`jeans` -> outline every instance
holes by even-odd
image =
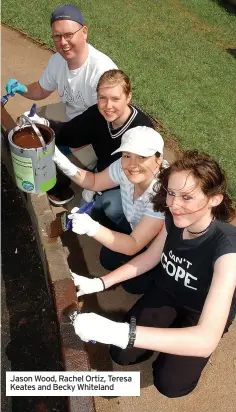
[[[94,206],[88,214],[94,219],[98,221],[105,226],[112,230],[119,231],[123,233],[130,231],[130,226],[125,217],[123,210],[120,191],[120,188],[115,188],[115,189],[104,191],[101,196],[97,195],[96,197]],[[80,207],[84,205],[87,202],[81,198]]]

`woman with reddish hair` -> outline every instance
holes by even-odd
[[[126,365],[137,363],[147,359],[155,352],[160,352],[153,364],[153,373],[154,385],[160,392],[168,397],[180,397],[188,394],[196,387],[202,371],[223,335],[227,331],[235,316],[236,308],[234,294],[236,283],[236,228],[229,223],[236,214],[227,191],[225,176],[218,163],[209,156],[195,151],[187,151],[168,168],[160,172],[158,190],[153,200],[154,211],[166,211],[165,223],[160,233],[146,251],[114,271],[101,278],[90,279],[78,277],[73,273],[75,285],[83,290],[84,294],[97,291],[91,288],[99,279],[104,290],[118,283],[129,282],[130,292],[138,280],[142,277],[143,295],[125,316],[122,323],[112,321],[93,313],[78,314],[74,322],[75,333],[85,341],[94,340],[111,345],[110,352],[112,359],[119,364]]]

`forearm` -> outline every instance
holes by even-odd
[[[27,92],[23,93],[22,95],[28,99],[38,101],[36,100],[41,100],[46,98],[52,93],[51,91],[47,91],[40,86],[39,82],[35,82],[28,85],[26,85],[27,89]]]
[[[116,284],[135,277],[145,273],[150,270],[159,263],[156,259],[156,262],[149,258],[148,254],[148,250],[134,258],[128,263],[102,277],[106,289]]]
[[[80,168],[75,166],[72,162],[63,155],[61,154],[59,155],[64,157],[62,166],[59,161],[55,161],[60,170],[70,178],[74,183],[78,185],[82,188],[96,192],[103,191],[111,188],[115,186],[111,186],[108,182],[98,178],[99,173],[94,173]]]
[[[94,238],[108,248],[116,252],[124,254],[128,256],[132,256],[139,252],[153,240],[160,232],[163,226],[163,220],[154,218],[147,216],[143,216],[135,228],[130,235],[125,234],[110,230],[105,227],[100,226],[99,231],[95,234]]]
[[[235,271],[236,255],[234,253],[222,256],[217,260],[215,264],[213,277],[210,289],[206,298],[202,312],[197,325],[192,327],[178,328],[169,329],[151,328],[138,326],[135,343],[135,347],[183,356],[209,357],[216,348],[225,329],[230,310],[235,289]]]
[[[55,145],[55,151],[53,157],[54,161],[60,170],[67,176],[76,184],[85,189],[97,192],[106,190],[118,186],[110,179],[108,169],[106,169],[99,173],[93,173],[89,171],[82,169],[78,167],[68,159],[65,155],[61,153],[59,149]]]
[[[94,190],[94,188],[95,174],[91,172],[78,168],[78,169],[77,173],[73,176],[71,178],[72,181],[76,184],[80,186],[81,188],[90,190]]]
[[[99,229],[94,238],[103,245],[112,250],[116,252],[125,254],[129,256],[136,254],[139,250],[140,252],[141,248],[134,238],[130,235],[125,234],[114,231],[111,230],[101,225],[100,225]]]
[[[206,357],[210,356],[214,349],[212,339],[208,338],[207,333],[203,333],[200,325],[191,327],[178,329],[156,328],[137,326],[136,340],[135,341],[134,347],[172,354],[183,356],[187,356]]]
[[[55,146],[55,151],[53,157],[53,159],[59,169],[67,176],[76,184],[83,188],[90,189],[88,190],[93,190],[95,178],[95,174],[91,172],[82,169],[78,167],[73,163]]]

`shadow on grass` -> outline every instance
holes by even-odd
[[[218,4],[222,7],[230,14],[236,14],[236,1],[234,5],[232,0],[232,2],[229,0],[211,0],[214,2]]]
[[[211,0],[216,3],[223,8],[230,14],[236,15],[236,1],[235,0],[231,2],[230,0]],[[228,48],[227,51],[232,57],[236,58],[236,48]],[[233,4],[234,2],[235,4]]]
[[[230,53],[235,59],[236,57],[236,47],[235,49],[231,48],[229,48],[227,49],[228,53]]]

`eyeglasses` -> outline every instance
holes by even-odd
[[[62,37],[63,38],[67,41],[72,39],[75,34],[76,33],[80,31],[84,26],[82,26],[82,27],[73,33],[57,34],[55,34],[51,36],[54,41],[56,42],[61,41]]]

